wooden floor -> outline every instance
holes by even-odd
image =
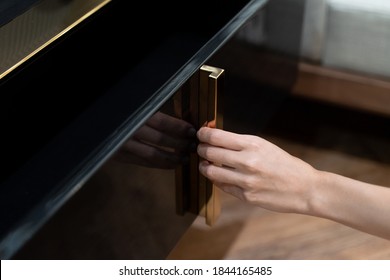
[[[296,259],[300,260],[315,259],[390,259],[390,241],[385,240],[347,227],[328,220],[301,215],[276,213],[248,205],[229,195],[222,193],[222,213],[215,226],[211,227],[205,225],[204,218],[198,217],[167,259]],[[292,154],[301,158],[317,168],[330,171],[361,180],[390,187],[390,152],[389,119],[320,104],[315,104],[304,101],[289,101],[271,121],[267,128],[257,133],[283,148]]]

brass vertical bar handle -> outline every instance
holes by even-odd
[[[222,100],[224,84],[224,70],[220,68],[214,67],[207,65],[203,65],[200,69],[199,106],[199,121],[200,125],[204,125],[216,128],[223,128],[223,123]],[[199,214],[205,217],[207,225],[213,225],[216,221],[220,214],[221,208],[218,190],[209,180],[199,173]]]
[[[198,72],[191,77],[174,96],[175,110],[175,114],[179,117],[188,121],[198,128],[205,125],[216,128],[223,128],[223,122],[222,99],[224,87],[224,70],[220,68],[214,67],[207,65],[203,65]],[[188,164],[177,167],[175,175],[176,187],[176,212],[181,215],[190,212],[205,217],[206,224],[212,226],[220,215],[221,209],[218,190],[207,178],[201,175],[198,168],[200,160],[196,152],[190,153],[190,160]]]

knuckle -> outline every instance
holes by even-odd
[[[244,195],[247,202],[251,204],[257,203],[258,202],[257,197],[253,192],[246,192]]]
[[[262,142],[258,140],[260,139],[253,139],[255,140],[250,143],[252,144],[251,147],[252,148],[256,150],[264,148],[263,147],[262,143],[260,143]]]
[[[252,177],[254,176],[246,176],[246,179],[245,177],[243,183],[244,185],[246,190],[250,190],[248,191],[255,189],[256,185],[256,180]]]
[[[247,170],[250,173],[255,173],[259,172],[259,164],[260,164],[258,159],[256,158],[250,158],[243,162],[243,168]]]

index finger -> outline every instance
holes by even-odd
[[[202,127],[197,131],[197,136],[200,142],[209,144],[215,146],[221,147],[232,150],[238,151],[242,150],[245,146],[242,135],[230,132],[215,128]]]

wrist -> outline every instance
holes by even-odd
[[[335,185],[335,178],[333,178],[335,174],[325,171],[315,170],[314,178],[309,196],[308,203],[308,215],[320,217],[325,218],[329,218],[329,211],[332,206],[331,204],[333,200],[332,198],[333,194],[333,189]]]
[[[356,199],[361,198],[356,192],[361,183],[351,179],[331,172],[323,171],[317,171],[316,181],[313,186],[310,198],[310,215],[328,219],[343,223],[344,223],[351,218],[351,213],[356,213]]]

